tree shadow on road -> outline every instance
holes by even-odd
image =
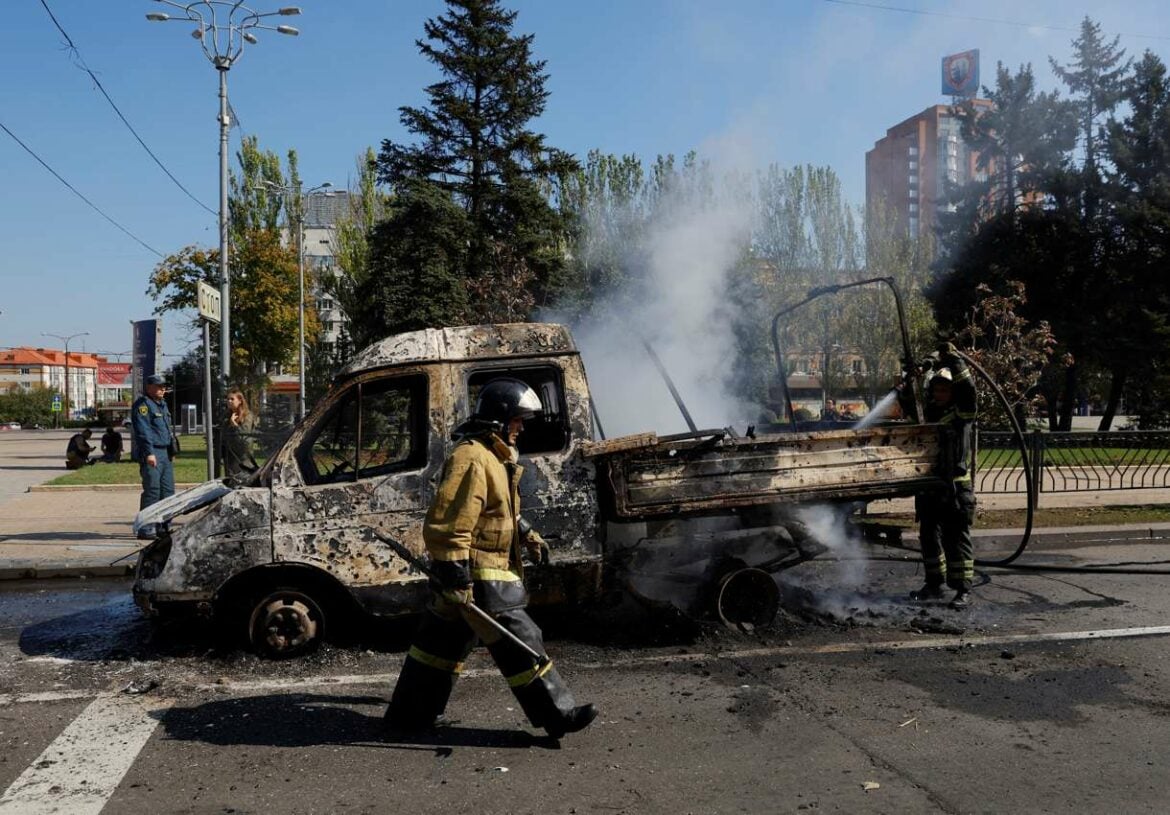
[[[157,713],[168,739],[226,746],[247,745],[281,747],[305,747],[329,745],[434,751],[438,757],[449,755],[453,747],[474,747],[496,749],[557,748],[558,741],[519,730],[506,730],[452,725],[421,733],[395,733],[384,730],[382,715],[387,700],[377,696],[347,696],[294,693],[223,699],[188,707],[175,707]],[[376,712],[371,716],[354,708],[362,706],[374,707]]]

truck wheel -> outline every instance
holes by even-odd
[[[324,637],[326,620],[322,606],[303,590],[287,587],[279,587],[256,595],[252,603],[247,631],[251,647],[260,655],[275,659],[284,659],[299,656],[315,649]]]

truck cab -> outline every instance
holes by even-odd
[[[426,591],[425,579],[374,534],[374,528],[422,556],[421,524],[451,446],[450,431],[468,417],[480,387],[495,377],[508,376],[527,382],[540,397],[543,411],[527,425],[518,443],[525,467],[520,489],[525,517],[549,540],[554,566],[533,590],[533,602],[573,600],[596,589],[601,571],[594,466],[577,452],[581,444],[592,440],[592,416],[583,364],[567,328],[549,324],[508,324],[421,330],[394,336],[365,349],[339,374],[331,390],[249,482],[238,486],[215,480],[141,511],[135,528],[188,515],[140,553],[133,592],[139,607],[152,614],[189,606],[220,615],[243,631],[254,647],[275,656],[294,655],[314,645],[342,611],[356,607],[369,614],[395,616],[418,610]],[[559,582],[551,576],[568,572],[573,577]]]

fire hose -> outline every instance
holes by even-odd
[[[1027,499],[1024,531],[1015,550],[1005,558],[993,560],[975,559],[976,566],[1003,568],[1010,566],[1014,569],[1043,572],[1076,573],[1170,575],[1170,569],[1148,569],[1119,567],[1061,566],[1034,564],[1020,564],[1014,563],[1024,552],[1029,544],[1033,527],[1037,485],[1034,480],[1026,443],[1022,429],[1005,395],[984,368],[967,355],[958,350],[958,355],[974,370],[993,391],[1008,417],[1024,471]]]

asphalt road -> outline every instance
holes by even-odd
[[[7,500],[26,491],[29,486],[42,483],[58,476],[65,472],[64,466],[65,450],[71,437],[76,430],[11,430],[0,432],[0,507]]]
[[[748,634],[628,608],[545,618],[550,652],[580,699],[598,703],[603,713],[593,727],[555,743],[529,727],[484,653],[476,652],[448,710],[457,722],[433,735],[406,740],[382,733],[380,722],[410,626],[376,626],[300,661],[267,663],[229,647],[207,624],[179,623],[156,627],[137,615],[122,581],[19,583],[0,591],[0,812],[221,813],[447,812],[474,807],[478,813],[1049,812],[1164,812],[1170,791],[1170,671],[1165,655],[1170,618],[1166,576],[990,572],[977,589],[978,604],[967,613],[910,605],[899,598],[921,580],[905,552],[861,549],[784,573],[786,609],[774,625]],[[1161,546],[1149,544],[1065,549],[1030,556],[1047,564],[1155,564],[1167,560]]]

